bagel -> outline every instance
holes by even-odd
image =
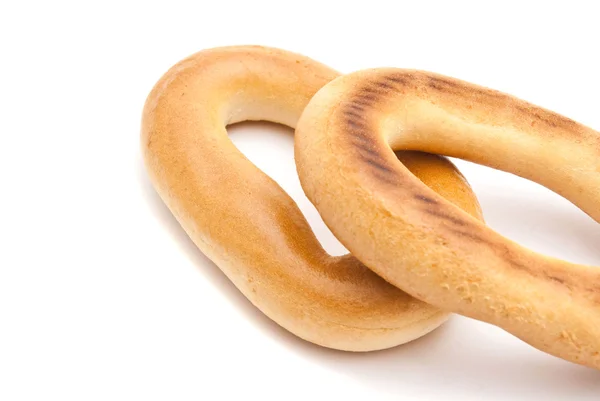
[[[268,317],[300,338],[325,347],[351,351],[368,351],[392,347],[423,336],[446,321],[449,314],[409,296],[380,278],[352,256],[332,257],[324,251],[294,201],[272,180],[247,159],[229,139],[226,129],[228,125],[247,120],[265,120],[294,127],[305,106],[318,89],[340,75],[335,71],[307,57],[277,49],[254,46],[239,46],[204,50],[180,61],[161,77],[149,94],[144,106],[141,128],[141,151],[150,180],[163,201],[198,248],[211,259],[249,300]],[[398,155],[424,182],[477,219],[482,218],[478,202],[470,187],[458,170],[446,158],[417,152],[406,152]],[[337,208],[345,210],[342,199]]]
[[[429,152],[463,159],[515,174],[541,184],[565,197],[596,220],[600,220],[600,133],[565,117],[502,92],[431,72],[391,68],[380,68],[360,71],[337,78],[318,91],[304,111],[296,129],[295,156],[302,188],[331,231],[352,254],[387,281],[417,298],[434,306],[498,326],[542,351],[573,362],[600,369],[600,269],[566,262],[536,253],[504,237],[425,186],[395,157],[393,151],[406,150]]]

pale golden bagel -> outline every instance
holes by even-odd
[[[141,145],[147,171],[156,190],[195,244],[217,265],[252,303],[273,320],[299,337],[320,345],[343,350],[364,351],[381,349],[401,344],[426,334],[444,322],[449,314],[415,299],[387,283],[351,256],[332,257],[324,251],[294,201],[272,180],[247,159],[229,139],[225,126],[245,120],[266,120],[294,127],[304,107],[317,90],[339,74],[335,71],[306,57],[275,49],[249,46],[214,49],[200,52],[176,64],[159,81],[148,96],[143,112]],[[465,180],[449,161],[441,157],[418,153],[405,153],[402,158],[427,184],[477,218],[481,218],[478,202]],[[345,210],[343,199],[338,207]]]
[[[570,361],[600,369],[600,268],[577,265],[537,254],[500,235],[425,186],[396,159],[392,150],[416,150],[456,157],[513,173],[540,183],[566,197],[595,219],[600,220],[600,133],[576,122],[506,94],[440,75],[419,71],[386,68],[362,71],[338,78],[319,91],[304,111],[296,130],[295,154],[302,186],[328,226],[353,255],[385,279],[418,299],[444,309],[497,325],[541,350]]]

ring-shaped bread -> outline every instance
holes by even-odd
[[[202,51],[179,62],[162,77],[148,96],[143,113],[141,145],[147,171],[156,190],[195,244],[217,265],[252,303],[273,320],[301,338],[320,345],[343,350],[366,351],[387,348],[413,340],[433,330],[447,319],[449,314],[413,298],[383,280],[351,256],[333,257],[324,251],[294,201],[271,179],[246,158],[229,139],[226,128],[230,124],[250,120],[265,120],[294,127],[305,106],[318,89],[339,75],[336,71],[306,57],[276,49],[253,46],[237,46]],[[478,202],[464,178],[449,161],[438,156],[408,152],[400,155],[403,161],[427,184],[477,218],[481,218]],[[340,199],[338,210],[346,210],[345,200]]]
[[[351,253],[379,275],[418,299],[444,309],[496,325],[543,351],[570,361],[600,369],[600,268],[566,262],[538,254],[504,237],[425,186],[396,158],[393,151],[416,150],[460,158],[522,176],[545,186],[568,199],[596,220],[600,221],[600,133],[572,120],[504,93],[431,72],[389,68],[381,68],[356,72],[335,79],[316,94],[303,113],[296,129],[295,156],[303,189],[333,233]]]

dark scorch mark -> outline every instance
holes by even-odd
[[[428,214],[432,216],[434,216],[452,223],[459,226],[463,226],[467,224],[466,223],[465,221],[461,219],[453,217],[438,210],[432,209],[424,209],[423,211]]]
[[[354,119],[347,119],[346,121],[347,125],[354,129],[355,130],[363,130],[365,127],[364,123],[357,121]]]
[[[429,204],[437,204],[438,202],[434,199],[421,194],[417,194],[413,196],[416,199]]]
[[[382,88],[387,91],[395,89],[395,87],[394,86],[387,83],[383,81],[378,81],[374,84]]]
[[[364,114],[359,112],[352,109],[348,110],[344,110],[343,113],[343,114],[350,119],[360,120],[364,121],[365,119]]]
[[[359,150],[359,151],[363,157],[380,158],[381,154],[376,150],[371,147],[369,143],[365,144],[364,141],[361,146],[358,146]],[[367,145],[369,146],[364,146]]]
[[[390,82],[393,84],[398,84],[404,86],[405,86],[409,83],[408,76],[405,74],[395,74],[393,75],[389,75],[384,77],[383,79],[388,82]]]
[[[474,233],[460,230],[450,229],[450,232],[461,237],[480,243],[484,243],[492,245],[488,242],[488,241]]]
[[[519,112],[524,114],[532,120],[532,123],[537,122],[542,123],[552,128],[556,128],[558,127],[569,130],[572,130],[578,126],[577,122],[569,118],[563,116],[551,111],[543,109],[533,105],[526,104],[524,105],[518,105],[514,108]]]
[[[383,160],[373,159],[368,157],[364,157],[361,159],[371,166],[377,169],[381,172],[386,173],[386,174],[393,173],[393,170],[383,162],[381,161]]]

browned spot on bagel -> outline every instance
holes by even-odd
[[[484,103],[498,107],[500,106],[509,107],[515,100],[506,94],[499,91],[477,86],[464,84],[459,81],[443,77],[435,76],[428,76],[424,83],[430,88],[443,93],[456,96],[479,103]],[[560,128],[572,130],[576,129],[579,124],[573,120],[560,114],[531,105],[524,101],[520,101],[517,105],[512,106],[512,110],[515,110],[530,119],[529,125],[533,126],[537,123],[541,123],[551,128]]]
[[[362,160],[371,166],[377,169],[382,172],[384,172],[388,174],[395,172],[381,160],[370,158],[372,157],[363,157]]]
[[[464,220],[451,216],[440,211],[435,209],[427,208],[428,209],[423,209],[424,212],[428,214],[450,222],[454,224],[459,226],[463,226],[467,224]]]
[[[550,274],[546,274],[546,277],[551,280],[561,284],[565,284],[565,280],[556,276]]]
[[[344,110],[343,113],[343,114],[350,119],[359,120],[365,120],[365,119],[364,115],[352,109],[348,110]]]
[[[393,89],[391,85],[385,83],[385,87],[377,84],[379,82],[371,82],[370,84],[362,86],[356,89],[354,96],[340,109],[343,116],[350,142],[355,148],[360,161],[366,166],[368,166],[368,171],[375,180],[389,184],[397,184],[399,177],[397,177],[393,169],[386,161],[377,149],[377,139],[368,131],[368,119],[367,115],[368,109],[381,100],[386,90]]]
[[[363,133],[358,132],[354,134],[351,138],[351,143],[355,146],[360,149],[365,149],[373,146],[373,142],[371,138],[366,137]]]
[[[548,110],[544,110],[527,104],[523,105],[516,105],[515,109],[532,120],[531,123],[532,126],[536,122],[542,123],[552,128],[558,127],[572,130],[575,126],[579,125],[576,121]]]
[[[477,102],[483,102],[496,105],[502,100],[508,99],[507,95],[495,90],[475,86],[471,85],[467,85],[455,80],[443,77],[435,76],[429,76],[425,82],[428,87],[437,91],[473,100]]]
[[[368,106],[374,105],[373,104],[378,100],[378,96],[371,94],[364,93],[360,93],[355,96],[354,101],[356,103]]]
[[[487,240],[482,237],[470,232],[460,230],[450,229],[449,231],[454,234],[468,239],[476,242],[490,244]]]
[[[354,103],[349,103],[346,107],[347,110],[352,110],[360,113],[364,113],[366,108],[364,105],[362,105]]]
[[[346,126],[350,135],[349,138],[354,145],[359,149],[365,150],[366,149],[372,149],[375,147],[375,143],[374,139],[370,136],[366,128],[365,122],[354,120],[356,119],[346,119]]]
[[[395,89],[395,87],[384,81],[378,81],[374,84],[382,88],[387,91]]]
[[[367,134],[365,130],[354,131],[353,134],[352,139],[357,140],[359,142],[353,141],[358,155],[360,156],[360,160],[368,164],[382,173],[390,174],[394,173],[393,169],[389,166],[381,156],[380,152],[376,150],[374,139]]]
[[[441,85],[449,87],[457,87],[460,85],[455,81],[447,78],[436,76],[429,76],[429,85],[434,84]]]
[[[513,268],[527,272],[533,275],[533,276],[537,276],[538,275],[527,266],[513,259],[509,258],[508,258],[504,260],[506,260],[510,263]]]
[[[384,174],[382,173],[378,170],[372,169],[371,172],[372,176],[380,182],[394,186],[395,186],[399,184],[399,178],[397,175],[393,174]]]
[[[349,118],[345,120],[347,125],[355,130],[360,130],[365,128],[364,122],[358,121],[355,119]]]
[[[508,262],[513,267],[519,270],[523,270],[531,272],[531,269],[516,260],[515,256],[513,254],[506,244],[500,243],[492,243],[492,247],[496,252],[500,254],[502,258]]]
[[[373,106],[374,102],[371,100],[366,99],[362,98],[358,98],[354,100],[353,99],[354,104],[359,105],[364,107],[368,107]]]
[[[444,87],[438,84],[434,83],[429,83],[428,86],[433,89],[440,91],[444,91]]]
[[[382,93],[382,89],[374,86],[366,86],[361,89],[361,93],[369,95],[380,96]]]
[[[357,147],[362,156],[366,155],[364,154],[369,155],[369,157],[381,158],[381,154],[376,150],[371,147],[372,143],[368,142],[362,142],[361,145],[357,145]]]
[[[542,270],[538,268],[530,266],[520,261],[516,255],[510,250],[506,244],[487,242],[500,256],[515,269],[522,271],[534,277],[553,282],[570,290],[576,287],[595,296],[596,302],[600,303],[599,289],[597,281],[600,280],[600,277],[596,277],[596,280],[591,282],[574,282],[572,278],[560,271],[551,268]]]
[[[437,204],[438,202],[434,199],[421,194],[417,194],[413,196],[416,199],[429,204]]]
[[[389,82],[390,82],[404,86],[405,86],[409,83],[408,77],[406,74],[402,74],[398,73],[397,74],[393,74],[385,76],[383,79]]]
[[[367,87],[362,87],[356,95],[356,99],[361,99],[370,101],[374,101],[378,100],[378,95],[373,93],[369,92]],[[366,91],[367,93],[364,92]]]

